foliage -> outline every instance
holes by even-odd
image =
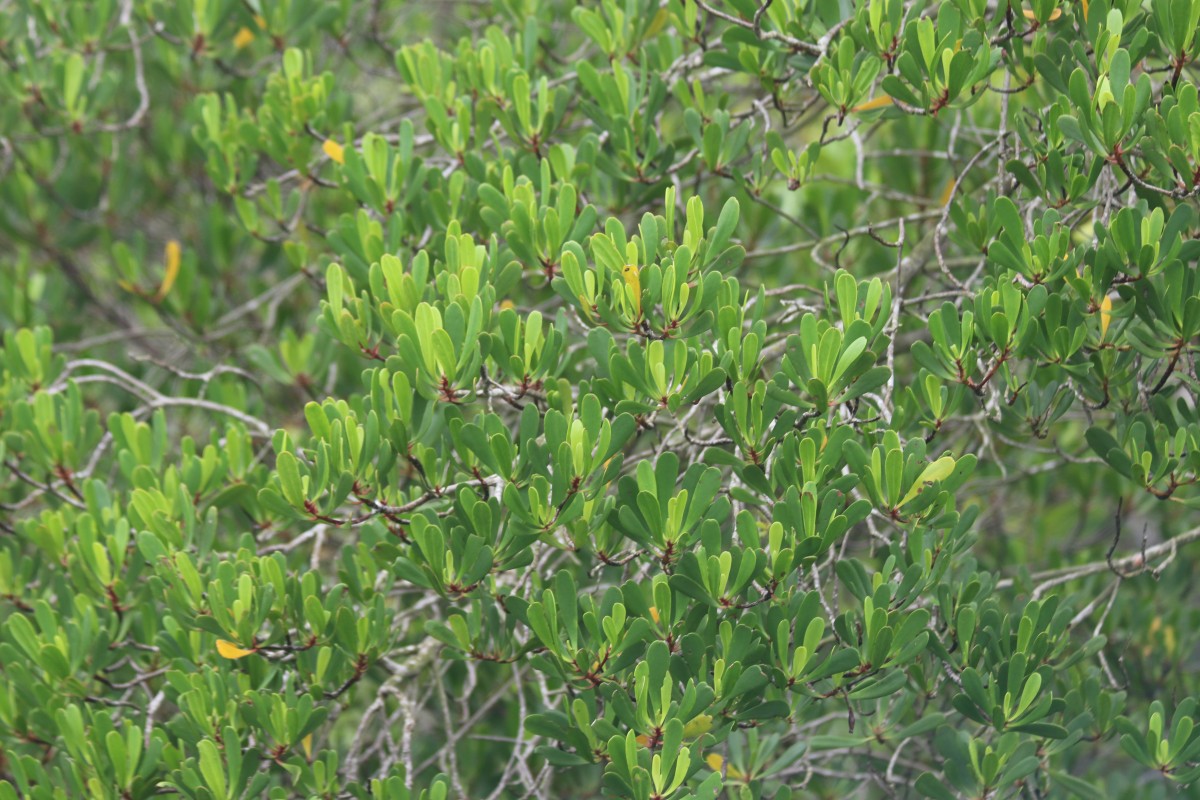
[[[0,798],[499,798],[1166,797],[1200,777],[1196,602],[1190,579],[1200,493],[1200,424],[1195,356],[1199,331],[1200,0],[724,0],[494,0],[444,4],[299,0],[22,0],[0,8],[0,321]]]

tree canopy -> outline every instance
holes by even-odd
[[[1200,0],[465,0],[458,2],[275,0],[16,0],[0,9],[0,798],[243,798],[765,800],[812,798],[1168,798],[1200,779],[1195,560],[1200,548],[1200,392],[1195,363],[1200,325]]]

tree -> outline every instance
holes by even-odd
[[[1200,125],[1200,0],[858,0],[355,3],[122,0],[90,3],[17,2],[0,9],[0,321],[0,798],[499,798],[1165,797],[1200,778],[1194,565],[1200,473],[1198,398]]]

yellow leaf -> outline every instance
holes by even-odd
[[[1087,21],[1086,20],[1088,13],[1088,0],[1082,0],[1081,4],[1082,8],[1083,20]]]
[[[881,108],[892,105],[894,101],[892,97],[886,94],[882,94],[851,109],[852,112],[859,112],[875,110]]]
[[[640,276],[638,268],[632,265],[625,265],[622,271],[623,278],[632,292],[636,318],[641,318],[641,299]]]
[[[660,623],[660,616],[657,608],[652,606],[649,610],[650,610],[650,614],[655,623]]]
[[[1111,310],[1113,306],[1111,298],[1106,294],[1100,304],[1101,334],[1101,339],[1103,339],[1111,321]]]
[[[719,773],[725,765],[723,757],[715,753],[710,753],[705,757],[705,761],[709,768]],[[745,776],[737,769],[731,765],[725,771],[726,776],[733,779],[739,779]]]
[[[239,659],[252,654],[257,651],[250,649],[244,649],[231,642],[222,639],[218,639],[216,643],[218,653],[223,657],[229,659]]]
[[[180,269],[181,259],[181,249],[178,240],[169,240],[165,247],[165,267],[164,276],[155,297],[156,302],[165,298],[176,280]]]
[[[261,29],[266,29],[267,25],[265,18],[260,15],[255,15],[253,19],[257,25]]]
[[[640,734],[635,737],[638,744],[643,747],[649,747],[650,743],[650,740],[648,736],[644,734]]]
[[[945,207],[951,201],[957,180],[957,178],[952,176],[947,182],[939,199],[939,207]]]
[[[242,26],[237,32],[233,39],[234,47],[240,50],[252,43],[255,37],[254,33],[249,28]]]
[[[505,299],[500,302],[499,307],[502,310],[514,309],[515,305],[512,300]]]
[[[326,139],[321,148],[329,158],[339,164],[345,164],[344,150],[343,146],[331,139]]]
[[[308,759],[311,760],[312,754],[313,734],[309,733],[302,741],[302,746]]]
[[[1051,13],[1047,21],[1054,21],[1060,18],[1062,14],[1061,8],[1055,8]],[[1024,9],[1023,13],[1027,20],[1036,21],[1036,16],[1035,12],[1029,9]],[[1086,0],[1085,0],[1084,7],[1084,13],[1086,17]]]
[[[700,736],[711,730],[713,718],[712,715],[702,714],[695,717],[684,726],[683,735],[686,738],[692,738]]]

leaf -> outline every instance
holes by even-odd
[[[552,746],[544,745],[536,748],[535,753],[554,766],[570,767],[586,765],[592,763],[579,755],[567,752]]]
[[[216,647],[219,654],[224,658],[233,660],[243,658],[258,651],[255,649],[244,649],[233,643],[223,639],[218,639],[216,643]]]
[[[1047,20],[1049,22],[1055,21],[1061,17],[1062,13],[1061,9],[1056,7],[1051,12]],[[1037,21],[1037,14],[1031,9],[1023,9],[1023,14],[1025,18],[1031,21]],[[1085,4],[1084,12],[1086,16],[1086,0],[1084,0]]]
[[[934,800],[957,800],[956,795],[952,792],[931,773],[926,772],[920,775],[915,782],[914,786],[921,794]]]
[[[202,739],[198,744],[200,770],[207,786],[217,798],[228,798],[228,794],[225,773],[221,760],[219,751],[215,743],[209,739]]]
[[[938,206],[943,208],[949,204],[953,197],[955,187],[958,180],[956,176],[951,176],[947,180],[943,190],[939,198]]]
[[[1116,471],[1127,478],[1132,478],[1132,461],[1116,439],[1106,430],[1094,425],[1085,432],[1085,438],[1092,450]]]
[[[724,251],[733,233],[737,226],[740,214],[740,207],[736,198],[731,197],[725,202],[720,213],[709,242],[710,252],[720,253]]]
[[[159,302],[165,298],[173,286],[178,276],[181,262],[181,250],[180,243],[173,239],[166,243],[164,257],[165,264],[164,277],[154,298],[155,302]]]
[[[684,726],[683,735],[686,738],[696,738],[708,732],[713,726],[713,716],[706,714],[700,714],[695,717]]]
[[[73,116],[77,114],[76,108],[83,81],[83,76],[85,65],[83,56],[74,51],[67,59],[64,70],[64,105]]]
[[[714,753],[710,753],[705,758],[705,762],[708,767],[714,771],[720,773],[724,767],[726,777],[736,780],[740,779],[745,776],[741,771],[731,765],[726,766],[726,762],[720,754]]]
[[[890,673],[882,679],[872,682],[865,682],[855,689],[849,692],[848,697],[855,700],[864,700],[875,699],[894,694],[907,683],[907,675],[902,671],[896,671]]]
[[[1090,800],[1100,800],[1105,797],[1104,793],[1096,788],[1090,783],[1072,775],[1063,772],[1052,771],[1048,772],[1053,783],[1059,784],[1075,795]]]
[[[1113,304],[1111,297],[1106,294],[1101,301],[1100,306],[1101,332],[1101,341],[1105,336],[1111,320],[1111,311]]]
[[[897,509],[902,507],[919,495],[926,485],[947,478],[954,472],[955,460],[949,456],[944,456],[926,467],[906,494],[897,505]]]
[[[887,107],[894,104],[894,100],[890,95],[882,94],[871,99],[852,108],[851,111],[856,113],[874,110]]]
[[[303,508],[306,499],[303,482],[299,471],[298,462],[294,454],[285,450],[276,456],[276,468],[284,498],[293,506],[297,508]]]
[[[232,41],[235,48],[240,50],[248,46],[254,41],[255,37],[254,33],[247,27],[243,26],[236,33]]]
[[[629,288],[631,292],[635,319],[640,319],[642,314],[642,298],[640,282],[640,270],[634,265],[626,264],[622,269],[622,276],[626,284]]]
[[[331,139],[326,139],[322,145],[322,149],[327,156],[333,161],[341,165],[345,164],[344,146]]]

